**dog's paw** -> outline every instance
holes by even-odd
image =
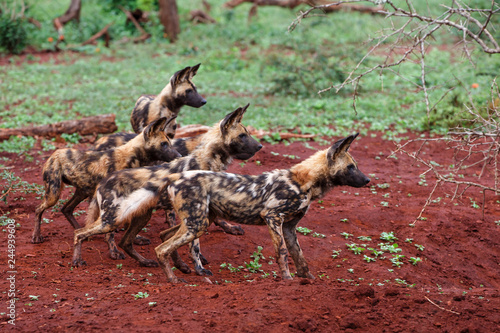
[[[167,280],[171,283],[187,283],[187,281],[183,279],[175,277]]]
[[[32,238],[31,242],[34,244],[39,244],[44,242],[44,238],[40,235],[33,235]]]
[[[213,276],[213,274],[210,270],[203,268],[202,269],[198,269],[196,270],[196,274],[202,276]]]
[[[244,230],[241,226],[237,225],[233,225],[225,221],[217,221],[215,224],[221,228],[222,228],[224,232],[233,235],[244,235],[245,231]]]
[[[111,251],[110,249],[110,258],[114,260],[122,260],[126,258],[125,254],[122,252],[118,250]]]
[[[147,267],[158,267],[159,265],[157,261],[151,259],[147,259],[140,262],[140,266]]]
[[[185,274],[189,274],[191,273],[191,269],[190,268],[186,263],[182,262],[177,262],[173,264],[178,270]]]
[[[76,259],[72,261],[72,267],[78,267],[85,266],[87,265],[85,261],[82,259]]]
[[[134,240],[133,243],[136,245],[147,245],[151,244],[151,242],[148,238],[138,235],[137,235]]]

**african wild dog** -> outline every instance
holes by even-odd
[[[313,278],[298,242],[296,234],[296,226],[306,213],[311,203],[335,186],[344,185],[359,187],[365,186],[370,180],[359,170],[355,161],[348,152],[349,146],[358,134],[336,141],[329,149],[318,152],[311,157],[287,170],[276,170],[255,176],[241,175],[220,172],[192,171],[175,174],[165,177],[171,182],[166,189],[182,224],[161,233],[164,242],[155,248],[160,265],[167,275],[170,282],[179,282],[178,278],[174,275],[168,260],[173,251],[185,244],[192,242],[191,251],[198,275],[213,275],[210,271],[203,268],[199,259],[199,249],[198,238],[205,233],[208,227],[216,217],[226,218],[239,223],[261,225],[268,225],[283,280],[292,279],[287,263],[289,251],[293,259],[299,277]]]
[[[109,233],[121,227],[126,227],[127,229],[119,245],[126,252],[143,266],[158,266],[157,262],[143,257],[133,249],[132,242],[135,236],[148,222],[154,208],[171,208],[167,192],[162,190],[166,184],[166,176],[170,174],[190,170],[205,170],[220,171],[225,170],[233,158],[244,160],[251,158],[254,154],[262,148],[261,144],[251,137],[248,131],[241,123],[243,115],[249,105],[232,112],[216,125],[203,135],[202,142],[190,155],[164,164],[115,172],[100,183],[88,210],[87,225],[83,228],[75,231],[73,265],[78,266],[85,264],[81,256],[81,245],[83,240],[95,234]],[[190,271],[186,264],[178,258],[177,266],[185,272]]]
[[[200,95],[199,95],[195,86],[191,80],[196,74],[200,64],[191,67],[187,67],[177,72],[171,77],[169,82],[159,95],[143,95],[138,99],[132,112],[131,119],[132,127],[135,133],[140,133],[144,127],[153,121],[161,117],[166,117],[177,116],[182,106],[186,105],[198,108],[206,104],[206,100]]]
[[[60,198],[63,183],[74,186],[76,194],[62,207],[62,212],[69,222],[75,229],[81,227],[72,214],[77,205],[88,197],[92,197],[100,180],[114,171],[129,168],[144,166],[158,160],[171,161],[181,155],[173,149],[169,138],[165,136],[165,127],[171,126],[174,121],[175,117],[168,118],[162,117],[146,127],[142,133],[128,143],[117,148],[99,152],[93,151],[82,151],[66,148],[55,151],[46,162],[43,169],[43,179],[45,187],[45,196],[43,202],[37,207],[35,215],[35,225],[32,238],[32,243],[39,243],[43,242],[40,229],[42,214],[46,209],[55,205]]]

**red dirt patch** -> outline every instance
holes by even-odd
[[[16,327],[24,331],[84,331],[127,328],[132,331],[200,331],[205,330],[225,332],[329,332],[336,331],[385,332],[412,331],[493,332],[500,326],[500,298],[499,287],[500,239],[495,221],[500,220],[500,205],[496,196],[486,193],[484,221],[480,209],[471,207],[471,200],[482,205],[482,194],[470,189],[463,199],[453,202],[445,194],[452,195],[452,187],[440,187],[433,198],[442,197],[439,202],[431,203],[424,215],[428,220],[417,222],[415,228],[408,225],[417,217],[433,186],[432,177],[427,177],[428,186],[419,186],[419,174],[426,170],[413,163],[408,157],[386,158],[394,145],[378,137],[360,137],[352,144],[351,151],[365,175],[371,174],[373,189],[336,188],[312,207],[299,226],[308,228],[326,238],[299,235],[299,240],[312,272],[317,277],[313,281],[297,278],[288,283],[272,276],[278,268],[267,227],[244,226],[245,236],[229,236],[213,225],[201,240],[202,251],[210,262],[206,267],[212,271],[211,284],[203,277],[175,272],[189,284],[170,285],[159,268],[142,268],[131,258],[115,261],[109,259],[103,237],[96,237],[84,243],[82,252],[88,267],[70,269],[73,232],[61,213],[48,211],[43,216],[53,221],[42,225],[42,233],[48,239],[42,244],[30,244],[35,207],[40,203],[35,194],[10,194],[7,206],[1,203],[0,210],[21,225],[16,230],[15,267],[8,270],[6,260],[2,260],[2,271],[15,270]],[[287,168],[311,155],[313,151],[298,142],[289,145],[265,145],[262,150],[243,166],[236,162],[229,168],[231,172],[254,174],[278,168]],[[386,252],[386,259],[369,262],[363,260],[364,255],[375,257],[367,250],[358,256],[347,249],[346,243],[366,244],[366,248],[378,248],[380,233],[393,231],[405,263],[399,269],[388,260],[393,256]],[[1,163],[29,183],[41,184],[41,166],[51,153],[31,150],[34,161],[29,163],[13,154],[1,154],[10,160]],[[153,245],[135,247],[147,257],[154,258],[154,247],[159,244],[158,232],[164,229],[164,212],[157,212],[142,235],[151,238]],[[244,269],[233,273],[219,265],[245,266],[258,246],[263,246],[262,273],[252,273]],[[423,152],[436,163],[449,164],[452,153],[438,143],[424,145]],[[4,276],[0,284],[2,293],[10,289]],[[411,256],[423,260],[415,266],[408,262]],[[147,298],[134,298],[140,292],[150,294]],[[7,316],[3,315],[2,326],[9,327]],[[7,246],[2,246],[2,259],[7,252]],[[7,233],[3,232],[3,244],[7,244]],[[370,236],[372,240],[360,240],[359,236]],[[292,159],[283,155],[299,156],[300,160]],[[187,254],[184,248],[181,254],[187,261]],[[341,252],[332,259],[333,250]],[[86,202],[76,209],[86,209]],[[424,245],[423,252],[414,245]]]

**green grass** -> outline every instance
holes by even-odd
[[[375,130],[393,129],[394,133],[431,128],[439,132],[457,123],[457,114],[468,100],[466,93],[472,83],[479,83],[479,88],[472,91],[473,100],[480,106],[486,106],[491,81],[500,66],[500,57],[476,53],[477,67],[473,68],[461,57],[435,49],[426,56],[428,67],[427,84],[434,87],[430,92],[431,100],[435,102],[451,87],[456,87],[427,119],[422,91],[416,91],[412,83],[420,80],[419,64],[405,63],[398,68],[410,82],[388,72],[381,76],[377,72],[367,76],[360,84],[356,113],[352,105],[353,87],[347,87],[336,94],[332,91],[317,95],[318,90],[341,82],[370,47],[364,41],[391,23],[382,17],[349,12],[343,12],[305,19],[291,34],[286,30],[295,17],[294,11],[271,7],[260,7],[257,16],[248,24],[247,16],[250,5],[244,4],[232,10],[222,8],[223,0],[211,1],[212,13],[218,24],[194,25],[187,20],[189,10],[200,7],[200,1],[190,0],[178,2],[182,32],[176,45],[165,40],[154,14],[145,28],[154,36],[144,44],[118,44],[120,38],[136,36],[136,32],[126,28],[124,15],[105,13],[97,0],[83,2],[81,25],[69,24],[65,29],[66,45],[81,43],[110,22],[114,22],[111,31],[113,38],[109,50],[102,45],[79,48],[80,54],[65,53],[59,57],[59,63],[30,64],[26,61],[19,66],[9,65],[0,68],[0,127],[9,128],[48,123],[98,114],[115,113],[119,130],[131,130],[129,118],[136,100],[142,94],[156,94],[164,87],[173,73],[186,66],[203,63],[194,80],[200,93],[208,99],[207,105],[199,109],[185,107],[177,120],[182,124],[198,123],[211,125],[237,107],[252,103],[245,117],[245,124],[264,129],[281,127],[287,129],[299,128],[302,132],[338,136],[358,130],[365,132],[364,124]],[[42,22],[42,29],[29,28],[30,44],[40,49],[50,48],[49,37],[58,38],[50,20],[66,11],[66,1],[27,1],[32,4],[28,13]],[[444,29],[433,43],[456,43]],[[438,11],[440,1],[428,1],[432,9]],[[370,57],[366,65],[373,65],[382,58]],[[418,2],[417,6],[426,6],[425,2]],[[114,61],[106,61],[104,57],[112,57]]]

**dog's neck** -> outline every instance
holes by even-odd
[[[117,157],[117,166],[120,169],[135,167],[139,167],[147,165],[152,162],[149,156],[144,149],[145,140],[143,133],[141,133],[131,140],[125,144],[116,148],[115,149],[115,154]]]
[[[299,184],[301,191],[306,192],[311,192],[312,200],[319,198],[325,194],[325,193],[336,185],[332,181],[329,175],[327,154],[327,150],[323,150],[318,152],[304,161],[294,166],[289,170],[292,175],[292,179]]]
[[[170,117],[178,115],[182,106],[184,105],[182,101],[174,97],[174,92],[170,83],[161,91],[161,92],[156,98],[156,103],[159,108],[160,114],[163,117]]]
[[[196,160],[199,166],[200,170],[208,170],[217,172],[221,171],[225,171],[233,159],[229,152],[228,147],[221,142],[209,142],[206,144],[198,147],[191,153]]]

